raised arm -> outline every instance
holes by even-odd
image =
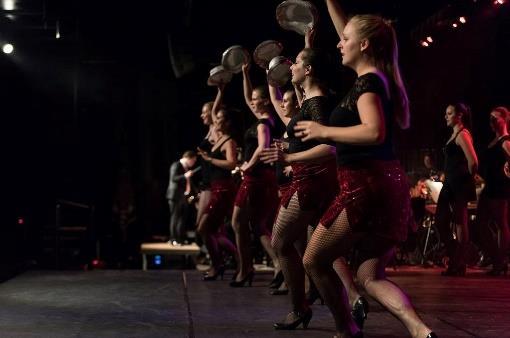
[[[270,98],[273,106],[278,115],[285,126],[289,123],[290,119],[290,118],[285,116],[285,113],[282,107],[283,96],[279,88],[275,87],[268,83]]]
[[[325,0],[327,7],[329,15],[333,23],[339,37],[341,37],[342,34],[346,24],[347,24],[347,17],[344,12],[337,0]]]
[[[211,118],[214,126],[217,122],[217,114],[221,107],[223,102],[225,85],[224,83],[221,83],[217,85],[218,91],[214,102],[213,105],[211,113]]]
[[[297,97],[299,107],[301,107],[304,100],[304,99],[303,93],[299,85],[293,83],[294,91],[295,89],[296,99]]]
[[[249,74],[249,64],[243,64],[242,68],[243,80],[243,90],[245,101],[247,105],[255,116],[256,117],[258,118],[254,109],[252,105],[252,92],[253,90],[251,80]]]

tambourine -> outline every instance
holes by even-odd
[[[310,2],[302,0],[286,0],[277,6],[276,13],[276,18],[279,24],[283,29],[297,32],[298,34],[305,35],[306,30],[314,27],[318,21],[318,12],[315,6]]]
[[[225,69],[233,73],[239,73],[242,69],[242,65],[250,62],[250,56],[246,49],[239,45],[234,45],[225,50],[222,56],[222,64]]]
[[[292,64],[290,60],[282,56],[275,56],[271,61],[269,65],[269,69],[267,75],[267,80],[270,85],[277,87],[283,87],[290,79],[292,75],[290,68]]]
[[[279,42],[274,40],[266,40],[258,45],[254,51],[253,56],[254,62],[262,68],[268,70],[270,61],[275,57],[279,55],[283,49],[283,45]]]
[[[210,86],[216,86],[223,83],[227,83],[231,81],[232,77],[232,73],[224,69],[225,68],[221,65],[215,67],[210,70],[210,75],[206,83]]]

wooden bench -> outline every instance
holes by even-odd
[[[141,243],[141,252],[143,260],[143,264],[142,267],[145,272],[147,269],[147,255],[156,255],[177,256],[196,257],[200,252],[200,248],[194,243],[190,244],[178,245],[172,245],[166,242],[158,243]]]

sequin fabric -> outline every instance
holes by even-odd
[[[340,193],[336,198],[322,218],[320,223],[326,227],[330,227],[343,210],[346,209],[349,222],[355,232],[365,232],[377,235],[381,237],[397,241],[404,241],[407,237],[408,228],[413,226],[410,202],[409,187],[407,177],[397,161],[366,160],[362,162],[338,167],[337,176],[340,183]]]
[[[281,205],[287,208],[291,198],[297,192],[299,204],[301,210],[316,210],[321,214],[325,211],[338,192],[338,184],[336,176],[336,164],[334,159],[319,164],[313,163],[298,163],[292,164],[293,174],[292,181],[289,187],[282,192]]]
[[[276,181],[276,176],[274,168],[265,168],[261,167],[258,171],[256,176],[245,174],[242,182],[237,192],[235,200],[235,206],[242,208],[249,207],[255,210],[250,221],[254,230],[257,235],[271,235],[271,231],[278,207],[279,203],[278,194],[278,187]]]
[[[211,195],[209,203],[205,211],[209,216],[209,221],[214,224],[219,228],[223,226],[225,217],[231,217],[233,209],[236,188],[235,184],[231,178],[226,179],[219,179],[211,181]]]

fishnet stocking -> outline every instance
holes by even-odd
[[[320,224],[314,233],[305,253],[304,262],[305,269],[314,280],[320,292],[334,317],[338,332],[349,332],[353,333],[358,329],[352,319],[345,289],[332,266],[334,260],[340,256],[345,257],[355,241],[362,239],[363,234],[354,234],[348,220],[345,208],[328,230]],[[430,331],[423,323],[417,315],[407,297],[398,286],[386,279],[384,271],[385,267],[393,253],[393,248],[380,257],[365,260],[358,269],[357,274],[358,279],[369,294],[384,306],[394,315],[403,322],[413,337],[421,335],[425,336]],[[340,265],[342,276],[349,272]]]
[[[281,207],[273,229],[272,245],[278,257],[281,268],[291,296],[293,311],[303,311],[306,307],[305,301],[304,280],[304,271],[300,254],[295,246],[295,242],[306,240],[307,227],[312,221],[316,215],[316,211],[304,211],[300,209],[298,198],[296,192],[291,199],[287,208]]]
[[[354,237],[348,222],[345,209],[330,228],[326,228],[321,224],[316,228],[308,245],[304,256],[303,263],[306,270],[315,283],[326,304],[332,313],[335,321],[336,327],[339,332],[343,332],[347,331],[353,333],[358,330],[350,314],[350,307],[345,289],[340,278],[333,267],[333,263],[338,257],[345,256],[351,247]],[[350,273],[342,265],[338,264],[342,274]]]

